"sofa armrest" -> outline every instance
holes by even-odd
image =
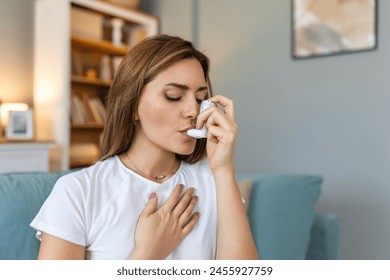
[[[306,255],[306,259],[313,260],[335,260],[339,259],[339,248],[340,228],[340,224],[339,220],[336,215],[324,214],[320,214],[316,213],[311,231],[311,235],[308,250]]]
[[[36,259],[38,254],[40,243],[35,236],[36,232],[29,225],[50,193],[58,178],[70,172],[65,172],[48,173],[40,172],[25,172],[0,174],[0,260],[23,260]]]
[[[238,180],[242,180],[248,178],[253,182],[253,187],[249,202],[248,215],[253,237],[261,259],[266,260],[302,260],[306,258],[308,246],[310,239],[312,226],[315,215],[315,206],[321,192],[321,187],[323,180],[321,176],[308,175],[268,174],[241,174],[237,176]]]

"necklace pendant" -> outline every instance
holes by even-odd
[[[167,175],[158,175],[160,176],[156,176],[155,179],[160,180],[164,179],[166,176]]]

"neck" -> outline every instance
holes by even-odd
[[[129,168],[142,176],[157,182],[161,182],[171,177],[176,172],[180,165],[174,153],[161,148],[142,135],[140,135],[138,130],[130,148],[120,156],[123,163]],[[156,179],[157,176],[164,176],[164,179]]]
[[[175,154],[166,151],[149,149],[144,149],[139,147],[131,146],[131,148],[127,151],[121,155],[121,160],[127,167],[140,175],[149,179],[157,182],[161,182],[171,177],[177,170],[179,166]]]

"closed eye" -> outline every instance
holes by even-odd
[[[168,101],[175,102],[179,101],[181,98],[182,97],[171,97],[167,95],[165,95],[165,97]]]
[[[168,101],[173,102],[175,102],[180,101],[182,97],[181,96],[177,97],[172,97],[166,94],[165,93],[165,97]],[[202,104],[200,103],[206,99],[196,99],[197,103],[200,104]]]

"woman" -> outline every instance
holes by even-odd
[[[31,225],[36,229],[41,240],[38,259],[242,259],[257,259],[258,257],[234,174],[233,156],[237,129],[232,101],[222,96],[212,96],[209,75],[209,59],[193,47],[191,43],[177,37],[160,35],[145,40],[132,49],[124,58],[119,68],[109,93],[107,103],[107,119],[102,140],[100,160],[91,167],[63,176],[56,184],[52,192]],[[207,139],[194,139],[186,134],[189,129],[200,128],[205,124],[208,129]],[[199,104],[203,99],[208,99],[224,107],[224,112],[215,106],[199,114]]]

